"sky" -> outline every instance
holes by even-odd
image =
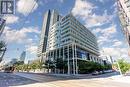
[[[36,59],[37,46],[38,46],[40,38],[40,33],[42,28],[43,18],[44,13],[49,9],[51,10],[53,9],[57,9],[59,13],[63,16],[64,16],[71,12],[77,19],[78,20],[91,31],[95,34],[98,40],[99,49],[100,49],[101,56],[108,55],[106,56],[111,56],[115,59],[119,58],[123,58],[128,61],[130,61],[130,59],[128,55],[128,46],[121,29],[120,23],[117,12],[117,7],[116,0],[37,0],[15,0],[15,5],[16,3],[15,10],[15,14],[11,15],[7,15],[2,18],[6,19],[6,24],[5,29],[3,33],[2,39],[6,41],[7,45],[7,49],[6,53],[4,57],[4,61],[6,62],[14,58],[19,58],[21,53],[26,50],[26,61]]]

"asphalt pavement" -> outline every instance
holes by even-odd
[[[36,83],[37,81],[23,77],[16,75],[15,75],[12,73],[6,73],[0,72],[0,87],[6,87],[17,86],[29,84]]]

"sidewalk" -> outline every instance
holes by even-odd
[[[19,75],[19,76],[31,79],[38,81],[40,81],[40,82],[45,80],[46,82],[46,79],[53,80],[65,80],[69,79],[67,80],[74,79],[100,79],[98,78],[103,79],[108,78],[115,75],[117,76],[117,73],[116,72],[103,74],[99,75],[84,74],[73,75],[63,74],[51,74],[37,73],[22,73],[18,72],[17,74],[17,72],[13,74],[18,75]]]
[[[37,74],[36,73],[14,73],[15,75],[18,75],[22,77],[25,77],[25,78],[31,79],[39,82],[37,83],[20,86],[19,87],[129,87],[130,84],[130,76],[120,76],[120,75],[115,75],[115,76],[113,75],[114,73],[108,73],[108,74],[98,75],[99,76],[91,77],[91,76],[89,76],[87,77],[87,75],[83,75],[82,73],[81,75],[77,75],[77,77],[75,76],[76,78],[72,78],[73,77],[67,76],[67,75],[62,75],[62,74],[60,75],[57,74],[56,76],[55,74]],[[77,77],[81,77],[81,79],[76,77]],[[85,77],[85,78],[82,78],[82,77]],[[91,78],[88,78],[88,77],[91,77]],[[66,76],[67,78],[65,78]]]
[[[110,77],[108,78],[116,82],[129,83],[130,83],[130,76],[126,76],[119,75]]]
[[[47,82],[60,80],[64,80],[64,78],[58,78],[53,76],[45,75],[41,75],[34,73],[30,74],[32,73],[13,73],[16,75],[30,79],[40,82],[44,82],[42,81]]]

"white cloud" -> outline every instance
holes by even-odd
[[[57,0],[62,3],[65,1],[63,0]]]
[[[93,29],[93,31],[92,32],[98,36],[98,43],[101,45],[108,42],[111,42],[111,40],[115,35],[117,31],[116,29],[116,25],[113,25],[112,23],[112,25],[106,28],[101,28]]]
[[[105,23],[109,23],[115,15],[116,14],[108,15],[107,10],[104,10],[104,13],[102,15],[98,15],[93,12],[93,10],[97,9],[98,7],[92,3],[89,2],[84,0],[76,0],[75,4],[72,10],[73,15],[77,17],[82,19],[85,23],[85,26],[88,27],[100,26],[104,24]]]
[[[97,29],[93,29],[92,31],[95,35],[96,34],[102,31],[102,29],[100,28],[95,28]]]
[[[73,6],[72,12],[74,15],[75,16],[81,17],[86,19],[87,16],[91,14],[93,9],[96,8],[93,4],[87,1],[83,0],[76,0],[75,3],[74,8]]]
[[[113,47],[118,47],[122,45],[123,43],[121,41],[117,40],[118,41],[114,41]]]
[[[9,27],[5,27],[5,29],[3,33],[4,37],[3,38],[7,41],[5,42],[12,43],[12,42],[15,43],[13,42],[18,43],[29,43],[31,41],[28,37],[29,32],[30,33],[34,33],[38,34],[41,32],[39,32],[37,27],[29,27],[25,28],[25,27],[19,30],[12,29]]]
[[[31,54],[36,54],[37,53],[37,49],[38,47],[34,45],[30,46],[27,46],[26,52],[27,51]]]
[[[109,47],[111,48],[107,47],[103,47],[101,51],[102,56],[103,55],[107,55],[111,56],[115,59],[123,58],[128,59],[129,58],[128,55],[128,49],[126,48],[115,48]]]
[[[7,24],[15,23],[18,22],[19,18],[18,16],[11,15],[9,16],[4,16],[4,20],[5,19]]]
[[[103,36],[99,36],[98,39],[98,44],[101,45],[105,43],[110,42],[110,38],[109,40],[108,37]]]
[[[94,14],[93,15],[88,17],[88,19],[86,16],[86,20],[85,23],[87,27],[98,26],[100,26],[106,23],[109,23],[112,19],[114,16],[115,15],[108,15],[106,9],[102,15],[98,15]]]
[[[117,32],[116,29],[116,25],[113,25],[107,28],[102,30],[101,33],[105,36],[111,36],[111,35],[116,33]]]
[[[37,9],[38,5],[39,4],[35,1],[37,0],[19,0],[17,3],[17,10],[20,14],[21,13],[26,16],[27,15]],[[33,8],[33,9],[32,10],[32,8]]]
[[[101,3],[105,3],[110,0],[95,0],[101,2]]]

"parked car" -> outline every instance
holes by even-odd
[[[113,70],[105,70],[102,72],[107,73],[113,72]]]
[[[91,74],[94,75],[99,75],[101,73],[97,71],[95,71]]]

